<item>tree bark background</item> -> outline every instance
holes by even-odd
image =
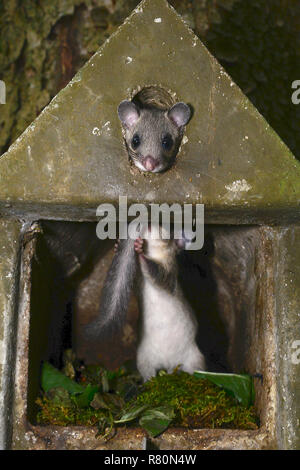
[[[138,0],[0,0],[0,79],[6,83],[6,105],[0,105],[0,156],[25,129],[49,102],[69,81],[77,71],[124,20],[140,1]],[[300,0],[168,0],[175,8],[223,66],[294,153],[300,160],[300,107],[291,102],[292,82],[300,78]]]

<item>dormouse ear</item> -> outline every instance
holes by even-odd
[[[168,111],[168,116],[171,121],[178,127],[182,127],[186,125],[189,120],[191,116],[191,111],[188,105],[182,102],[180,102],[176,104]]]
[[[140,113],[138,108],[133,102],[126,100],[124,100],[119,104],[118,109],[118,115],[120,120],[125,127],[130,128],[136,123],[139,118]]]

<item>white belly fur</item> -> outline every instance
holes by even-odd
[[[161,289],[148,280],[143,283],[141,300],[142,312],[142,325],[137,353],[137,366],[145,381],[155,374],[158,369],[166,369],[170,374],[177,366],[181,365],[181,369],[191,373],[195,370],[205,370],[205,361],[203,356],[196,345],[195,338],[197,330],[196,321],[189,307],[178,288],[173,294]]]

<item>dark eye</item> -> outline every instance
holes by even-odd
[[[138,134],[135,134],[132,139],[131,144],[132,148],[135,149],[140,145],[140,138]]]
[[[167,134],[163,137],[162,142],[162,147],[167,151],[171,149],[173,145],[173,140],[171,135],[169,134]]]

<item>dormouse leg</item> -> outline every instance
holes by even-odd
[[[135,250],[138,254],[141,268],[144,275],[150,278],[155,284],[171,293],[174,292],[176,285],[176,281],[177,275],[175,266],[172,264],[168,270],[160,263],[148,257],[144,252],[144,240],[140,238],[137,238],[134,243]]]

